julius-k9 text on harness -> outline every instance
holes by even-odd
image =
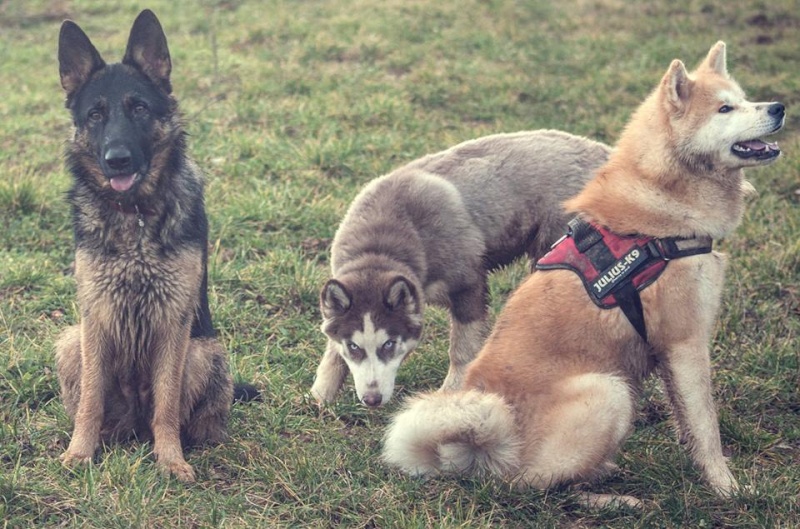
[[[536,263],[536,270],[566,269],[575,272],[581,279],[592,301],[602,309],[620,308],[641,337],[647,342],[647,333],[639,291],[653,283],[667,266],[669,260],[712,252],[712,241],[710,237],[682,238],[678,237],[658,238],[638,235],[628,236],[618,235],[599,225],[576,218],[569,222],[567,234],[554,244],[549,252]]]

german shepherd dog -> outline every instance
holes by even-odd
[[[135,19],[122,63],[107,65],[80,27],[68,19],[61,27],[58,52],[61,82],[76,130],[66,152],[67,165],[75,180],[68,195],[72,210],[75,245],[75,274],[81,322],[61,333],[56,345],[57,370],[66,411],[74,421],[73,437],[61,460],[67,466],[91,460],[101,441],[121,441],[133,437],[153,441],[158,467],[187,483],[195,479],[194,471],[184,458],[181,446],[224,441],[233,391],[226,352],[216,339],[207,299],[207,221],[204,209],[202,174],[186,154],[186,139],[170,84],[171,63],[165,35],[156,16],[147,9]]]
[[[711,249],[711,240],[725,237],[739,224],[744,208],[744,196],[755,190],[744,178],[743,169],[771,164],[782,154],[777,144],[759,139],[783,128],[786,107],[779,102],[750,102],[727,71],[725,44],[719,41],[696,70],[690,74],[680,60],[674,60],[657,87],[634,114],[607,162],[575,197],[565,203],[567,210],[578,216],[567,237],[536,265],[538,269],[511,295],[483,349],[469,366],[461,391],[429,393],[410,400],[386,433],[384,460],[412,475],[432,475],[440,472],[489,473],[536,489],[594,479],[615,468],[612,461],[630,431],[643,379],[654,371],[662,378],[676,418],[679,436],[710,488],[723,498],[735,494],[739,486],[724,457],[712,394],[710,346],[724,282],[725,256]],[[568,259],[569,266],[552,266],[552,257],[586,255],[595,262],[608,259],[596,281],[589,277],[584,260]],[[638,507],[638,498],[590,493],[583,496],[589,504],[622,503]],[[609,280],[620,309],[600,306],[592,296]],[[652,269],[649,262],[662,272],[636,287],[636,280]],[[638,300],[638,311],[626,311],[622,300]],[[641,286],[640,298],[631,293]]]

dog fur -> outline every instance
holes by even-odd
[[[526,253],[533,259],[540,258],[559,235],[566,220],[561,203],[579,191],[595,170],[606,161],[610,149],[603,144],[558,131],[542,130],[489,136],[462,143],[442,152],[426,156],[369,183],[353,201],[336,234],[332,247],[332,279],[322,288],[320,306],[328,342],[311,391],[320,404],[334,400],[349,371],[353,373],[356,391],[361,402],[373,407],[385,404],[392,397],[398,367],[421,338],[424,304],[432,303],[449,308],[451,314],[450,369],[442,387],[449,389],[460,387],[466,364],[472,360],[483,342],[487,312],[487,274]]]
[[[591,302],[578,276],[568,270],[536,271],[510,297],[482,351],[468,369],[462,391],[425,394],[409,400],[387,431],[383,458],[408,474],[426,476],[440,472],[489,473],[536,489],[591,480],[615,468],[612,460],[631,428],[642,380],[654,370],[662,379],[674,413],[680,437],[709,486],[722,497],[735,493],[739,487],[725,460],[712,395],[709,346],[721,297],[726,258],[716,252],[671,261],[659,279],[640,293],[649,333],[646,343],[619,310],[603,310]],[[755,139],[781,129],[785,112],[781,103],[751,103],[727,73],[725,44],[719,41],[691,75],[679,60],[673,61],[660,84],[632,116],[608,162],[577,196],[566,202],[568,210],[621,234],[722,238],[740,224],[744,194],[753,188],[743,179],[743,168],[769,164],[781,153],[777,146]],[[582,499],[599,506],[614,502],[639,505],[637,498],[587,493]]]
[[[147,9],[135,19],[122,63],[107,65],[83,31],[73,22],[65,20],[60,31],[59,54],[61,81],[76,130],[67,148],[67,164],[74,178],[69,198],[72,208],[76,250],[74,267],[81,324],[65,329],[56,343],[57,370],[64,406],[74,422],[73,436],[61,460],[69,466],[90,460],[101,442],[152,438],[158,467],[186,482],[195,480],[194,470],[184,459],[181,440],[187,445],[221,442],[225,437],[233,389],[225,351],[216,339],[207,300],[207,223],[203,202],[203,177],[197,166],[186,156],[185,135],[170,84],[171,63],[165,35],[155,15]]]

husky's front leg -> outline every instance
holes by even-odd
[[[474,288],[451,297],[451,319],[449,357],[450,363],[448,373],[442,385],[441,390],[453,390],[460,389],[466,372],[467,365],[474,359],[481,348],[485,337],[487,316],[485,282],[483,288],[479,285]]]
[[[338,392],[343,385],[349,369],[338,351],[340,345],[328,338],[327,346],[316,372],[316,376],[310,392],[320,405],[330,402],[334,400]]]
[[[681,440],[687,444],[694,462],[701,470],[706,481],[720,496],[726,497],[738,491],[738,484],[728,467],[722,452],[718,421],[712,394],[710,360],[708,348],[705,344],[685,343],[670,348],[661,374],[666,386],[678,424]]]

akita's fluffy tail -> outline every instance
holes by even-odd
[[[388,463],[413,476],[428,476],[441,472],[453,472],[469,474],[479,474],[487,472],[494,475],[507,477],[517,472],[519,459],[519,443],[511,409],[500,396],[471,390],[463,391],[430,393],[413,398],[395,418],[386,433],[383,454],[383,459]]]

